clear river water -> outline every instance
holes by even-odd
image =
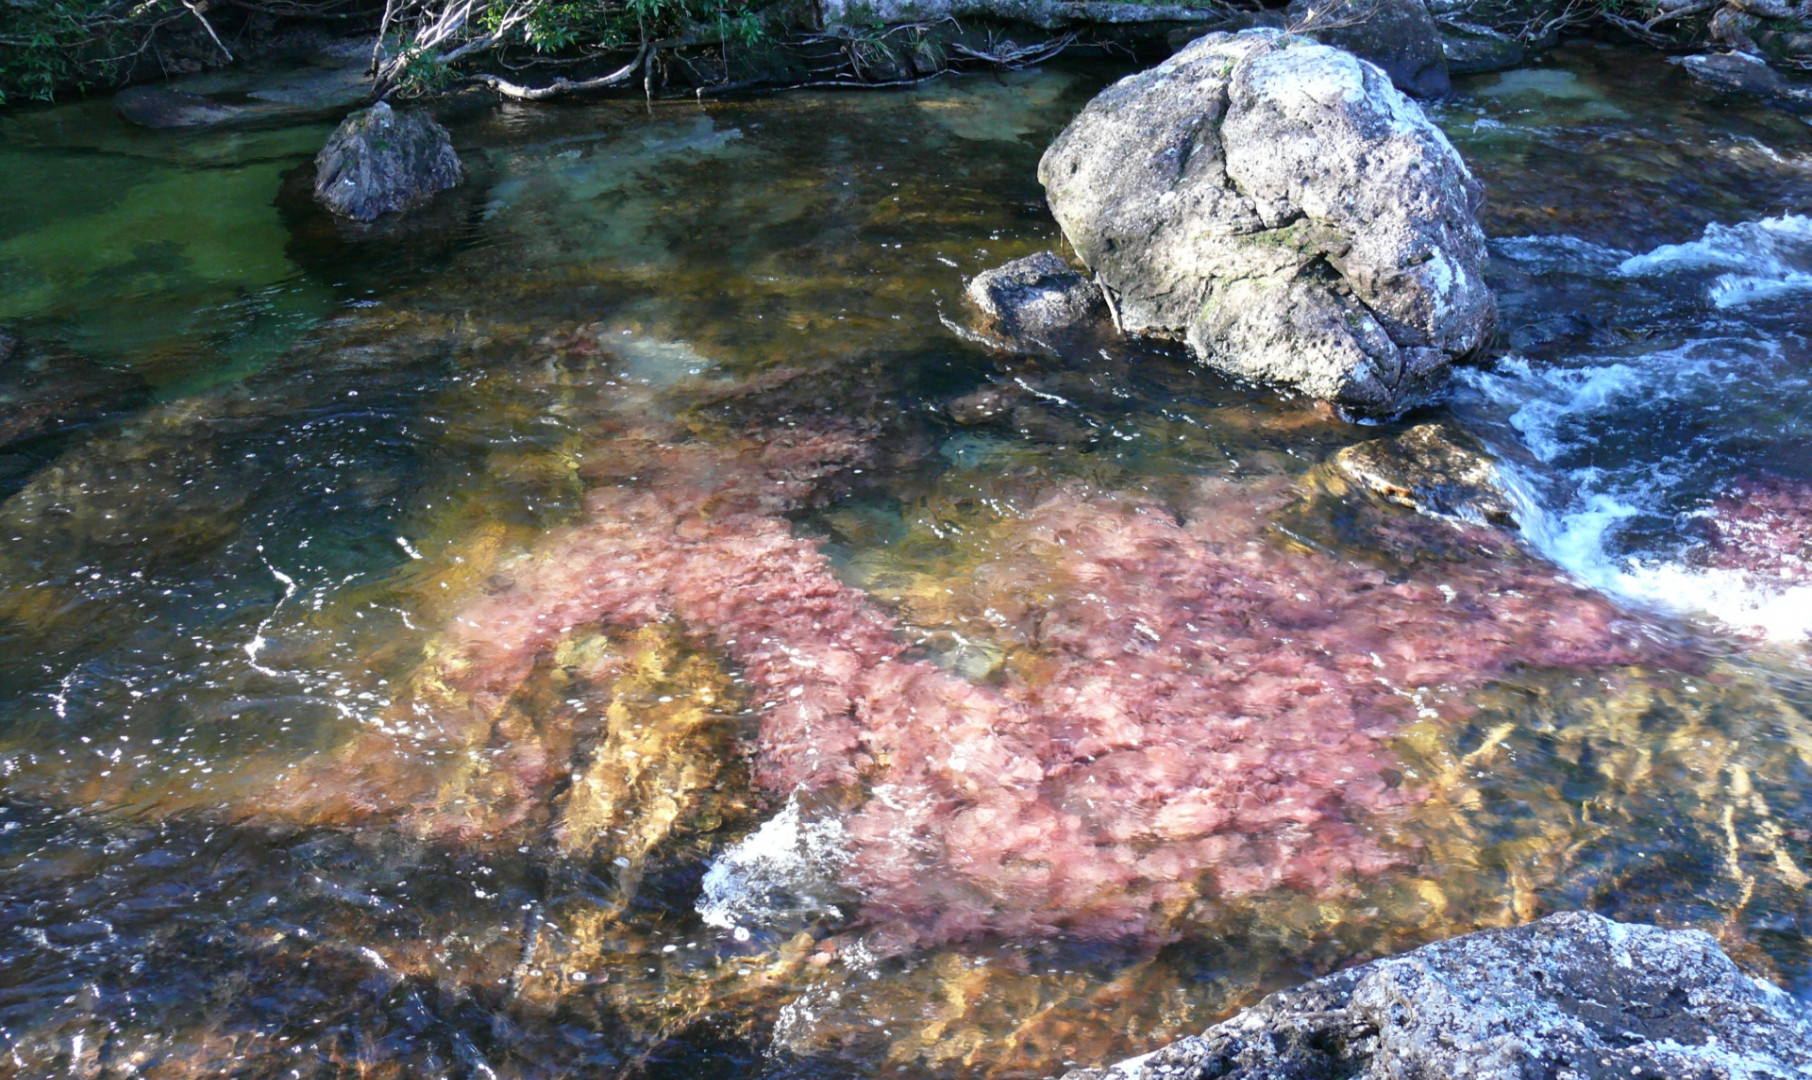
[[[881,93],[483,107],[448,118],[471,179],[417,218],[354,232],[323,219],[300,185],[330,122],[290,119],[183,132],[132,129],[102,100],[0,113],[0,325],[21,338],[0,378],[0,1076],[1036,1078],[1141,1052],[1317,974],[1463,932],[1575,909],[1710,931],[1745,968],[1812,996],[1812,173],[1812,126],[1700,90],[1655,55],[1577,44],[1526,70],[1469,78],[1431,111],[1486,185],[1502,354],[1399,422],[1359,426],[1287,394],[1222,378],[1165,346],[1125,342],[1085,357],[1006,357],[957,334],[967,275],[1060,242],[1034,174],[1048,140],[1121,68],[1080,60]],[[1515,529],[1424,516],[1353,489],[1329,463],[1343,448],[1439,420],[1488,446],[1518,510]]]

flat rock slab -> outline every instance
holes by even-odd
[[[371,83],[362,65],[345,65],[336,67],[316,66],[274,76],[249,88],[245,93],[254,99],[303,111],[320,111],[342,108],[367,100],[371,92]]]
[[[133,124],[148,128],[165,129],[205,126],[248,120],[260,115],[259,109],[222,103],[202,95],[154,86],[136,86],[121,91],[115,98],[115,110]]]
[[[1566,913],[1518,928],[1474,933],[1345,971],[1269,997],[1231,1020],[1147,1056],[1107,1068],[1072,1071],[1064,1080],[1625,1080],[1801,1080],[1812,1075],[1812,1017],[1805,1006],[1777,988],[1742,973],[1707,934],[1612,921],[1590,913]]]

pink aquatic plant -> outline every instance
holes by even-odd
[[[1282,500],[1278,488],[1206,480],[1181,524],[1169,509],[1127,498],[1059,491],[1028,512],[1010,553],[981,573],[986,604],[1041,661],[1034,677],[1010,678],[998,693],[895,664],[870,680],[862,704],[867,741],[890,766],[850,828],[857,842],[853,874],[872,905],[940,939],[982,932],[1140,936],[1157,930],[1205,885],[1225,896],[1284,886],[1323,892],[1400,860],[1366,829],[1376,814],[1416,798],[1416,791],[1387,781],[1393,761],[1385,745],[1421,688],[1451,692],[1478,685],[1516,665],[1595,666],[1628,661],[1640,651],[1620,634],[1614,610],[1524,557],[1448,566],[1440,583],[1394,582],[1382,571],[1316,553],[1282,551],[1263,536],[1266,521]]]
[[[1414,710],[1417,691],[1462,692],[1519,665],[1592,667],[1635,659],[1613,609],[1479,529],[1494,554],[1442,565],[1440,582],[1397,581],[1380,568],[1320,553],[1281,549],[1266,536],[1266,521],[1289,497],[1289,485],[1203,481],[1183,513],[1137,498],[1058,488],[1003,530],[993,559],[976,572],[970,603],[1020,657],[998,686],[976,684],[908,653],[893,617],[865,593],[842,582],[814,541],[797,536],[781,513],[809,499],[824,477],[861,460],[860,433],[834,429],[766,434],[738,445],[673,441],[669,431],[623,431],[589,467],[585,520],[556,532],[453,621],[445,678],[479,717],[494,715],[547,649],[578,626],[672,620],[738,666],[760,718],[754,776],[769,791],[860,790],[867,796],[847,822],[846,882],[864,896],[867,918],[901,945],[997,934],[1062,934],[1114,938],[1161,936],[1193,898],[1286,886],[1323,892],[1403,859],[1373,835],[1374,817],[1418,796],[1393,778],[1387,739]],[[527,793],[563,765],[529,755],[508,765]],[[435,717],[447,737],[466,738],[459,716]]]
[[[1704,552],[1714,566],[1744,571],[1785,584],[1812,582],[1812,484],[1771,475],[1759,475],[1742,480],[1714,504],[1706,518],[1712,537]]]

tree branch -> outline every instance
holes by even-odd
[[[628,82],[644,63],[650,48],[648,43],[644,42],[633,60],[621,68],[609,74],[593,78],[580,80],[557,78],[545,86],[529,87],[506,80],[494,74],[484,73],[471,76],[470,81],[487,86],[508,99],[526,101],[544,100],[560,95],[617,86]]]

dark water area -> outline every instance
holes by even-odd
[[[0,1073],[8,1076],[1041,1077],[1142,1051],[1315,974],[1459,933],[1573,908],[1708,930],[1749,970],[1812,994],[1812,567],[1811,127],[1698,89],[1654,55],[1578,45],[1531,69],[1470,80],[1432,112],[1485,183],[1507,354],[1396,425],[1355,426],[1308,402],[1210,374],[1165,348],[1127,342],[1086,357],[1002,357],[955,333],[967,275],[1060,242],[1034,175],[1043,147],[1118,70],[1081,61],[882,94],[494,108],[448,121],[473,181],[414,220],[356,233],[324,220],[296,192],[325,124],[271,122],[187,133],[130,130],[101,101],[0,117],[0,322],[23,341],[0,375],[0,737]],[[1420,516],[1352,489],[1329,463],[1342,448],[1438,419],[1483,440],[1519,502],[1519,532]]]

